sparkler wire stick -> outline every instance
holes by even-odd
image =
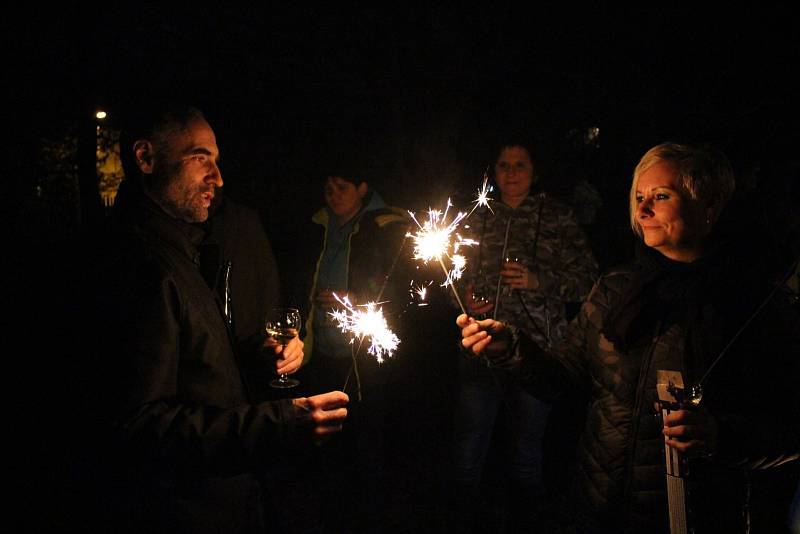
[[[393,273],[396,266],[404,248],[406,242],[408,238],[408,232],[405,232],[403,239],[396,253],[392,264],[384,279],[376,300],[376,302],[381,301],[382,296],[385,289],[388,283],[389,279]],[[409,226],[410,229],[410,223]]]
[[[501,256],[501,270],[502,268],[502,262],[504,262],[506,256],[508,243],[508,239],[511,222],[512,218],[510,214],[506,226],[504,239],[503,248]],[[497,314],[499,303],[500,291],[502,280],[502,276],[498,275],[498,280],[496,288],[496,293],[494,306],[493,311],[493,319],[497,320]]]
[[[360,375],[358,369],[356,357],[361,348],[363,339],[359,340],[359,344],[358,348],[354,349],[351,343],[351,353],[352,363],[341,391],[346,391],[351,375],[355,374],[356,384],[356,391],[357,399],[360,403],[362,401],[362,397]]]
[[[350,379],[350,376],[355,372],[357,388],[357,397],[360,402],[362,400],[360,376],[358,371],[357,358],[363,343],[363,338],[361,338],[357,347],[354,352],[351,345],[352,364],[347,374],[345,382],[341,391],[345,391]],[[406,232],[400,245],[396,253],[392,264],[384,279],[375,302],[380,302],[380,301],[390,278],[393,273],[404,248],[409,234]]]
[[[777,293],[788,281],[797,269],[799,260],[795,260],[786,274],[780,283],[776,284],[766,297],[732,337],[712,363],[699,381],[698,386],[702,387],[703,383],[711,373],[712,371],[734,343]]]
[[[461,300],[457,290],[455,286],[455,282],[451,280],[448,285],[450,285],[454,295],[457,301],[462,312],[466,315],[468,314]],[[440,256],[438,261],[444,271],[445,275],[449,277],[449,274]]]

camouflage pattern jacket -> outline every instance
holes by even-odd
[[[470,218],[467,236],[479,241],[478,245],[465,249],[468,256],[467,271],[461,287],[466,288],[473,283],[475,296],[497,304],[494,311],[488,313],[497,319],[521,329],[527,337],[543,347],[548,347],[561,340],[567,323],[565,306],[566,302],[581,302],[590,291],[598,275],[598,266],[582,230],[567,206],[542,192],[528,197],[515,209],[500,202],[492,203],[492,211],[485,208]],[[508,285],[498,284],[501,265],[506,258],[519,261],[530,270],[538,273],[539,287],[534,290],[512,290]]]

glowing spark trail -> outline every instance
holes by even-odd
[[[377,358],[378,363],[382,363],[385,357],[391,357],[400,342],[399,338],[389,328],[381,308],[377,308],[377,303],[373,302],[357,306],[365,308],[364,310],[356,309],[346,295],[343,300],[334,293],[336,300],[344,306],[345,310],[334,310],[329,313],[336,322],[343,333],[350,332],[354,336],[351,340],[351,345],[357,337],[360,341],[367,337],[371,343],[368,352]]]

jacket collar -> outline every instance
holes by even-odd
[[[492,209],[499,210],[512,211],[528,206],[537,206],[540,201],[545,197],[545,193],[540,191],[541,192],[532,192],[526,197],[522,201],[517,208],[512,208],[508,205],[502,202],[503,201],[498,201],[492,205]]]
[[[361,210],[354,215],[353,219],[355,219],[356,224],[354,228],[358,228],[358,222],[365,213],[375,211],[386,207],[386,204],[380,195],[375,191],[370,190]],[[312,216],[312,222],[327,227],[328,223],[333,219],[332,213],[328,207],[324,206]]]
[[[177,250],[193,261],[197,261],[197,247],[207,234],[203,228],[174,218],[169,215],[145,193],[138,181],[131,181],[121,192],[123,196],[123,201],[119,206],[119,210],[115,215],[119,224],[126,228],[139,228],[144,231],[147,239],[157,239]]]

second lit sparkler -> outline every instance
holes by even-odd
[[[352,344],[357,337],[361,343],[365,338],[369,338],[370,342],[369,353],[376,357],[379,363],[383,362],[385,357],[391,357],[400,342],[398,336],[389,328],[381,308],[377,307],[378,303],[372,302],[357,307],[352,304],[346,295],[343,299],[334,293],[334,297],[345,309],[335,309],[329,313],[337,323],[342,332],[350,332],[354,336],[351,342]]]
[[[469,212],[458,212],[452,220],[448,222],[448,211],[453,206],[449,198],[443,212],[439,210],[428,209],[428,219],[421,224],[413,212],[408,211],[418,228],[417,232],[407,234],[415,240],[414,258],[426,262],[436,260],[442,268],[445,274],[445,280],[442,285],[450,286],[462,312],[467,313],[459,295],[454,285],[454,281],[460,279],[466,267],[466,258],[458,252],[461,247],[476,245],[477,241],[463,237],[457,232],[458,226],[479,207],[484,206],[490,209],[488,194],[488,178],[484,175],[484,180],[473,207]],[[450,260],[451,268],[446,268],[445,259]]]

